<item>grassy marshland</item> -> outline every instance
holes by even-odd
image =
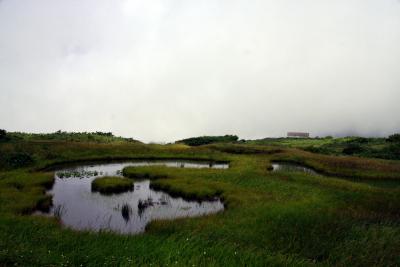
[[[142,167],[126,167],[123,171],[123,175],[130,178],[141,179],[148,179],[152,180],[151,187],[156,190],[161,190],[169,192],[169,194],[183,197],[187,199],[195,199],[202,200],[211,199],[216,197],[220,197],[222,193],[222,189],[218,188],[215,183],[211,183],[206,181],[202,183],[184,179],[176,177],[176,172],[170,172],[171,168],[163,166],[144,166]],[[162,180],[168,180],[166,182]]]
[[[101,192],[99,193],[105,194],[109,194],[125,192],[133,189],[133,182],[130,180],[119,177],[100,177],[92,181],[92,191]]]
[[[20,265],[31,266],[95,266],[99,265],[116,266],[169,266],[317,266],[400,266],[400,190],[395,187],[380,187],[340,178],[354,175],[361,179],[400,182],[400,162],[352,157],[324,156],[281,146],[213,145],[192,148],[184,145],[146,145],[138,143],[97,143],[22,140],[0,143],[0,152],[4,160],[11,154],[27,154],[33,160],[17,166],[2,161],[0,175],[0,266]],[[74,162],[83,160],[123,159],[128,158],[173,158],[226,160],[230,162],[230,169],[202,169],[170,168],[155,166],[135,168],[132,172],[167,177],[151,181],[151,186],[189,197],[202,198],[220,196],[228,207],[221,213],[205,217],[152,222],[144,234],[127,236],[105,233],[78,232],[62,228],[56,219],[27,215],[42,203],[46,203],[45,189],[52,184],[53,174],[40,171],[45,167],[64,162]],[[332,175],[328,177],[311,176],[301,173],[269,172],[267,168],[273,160],[287,160],[301,162]]]
[[[331,137],[315,138],[268,138],[257,140],[250,140],[246,141],[246,144],[260,145],[272,145],[291,148],[297,148],[316,153],[331,155],[351,155],[369,158],[376,158],[400,160],[400,134],[394,134],[386,138],[373,138],[355,137],[355,136],[336,138]]]

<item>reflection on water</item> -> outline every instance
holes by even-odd
[[[121,175],[121,170],[127,166],[165,165],[170,167],[213,168],[227,168],[228,164],[215,164],[195,162],[172,161],[156,162],[128,162],[82,166],[60,170],[55,173],[55,183],[52,189],[48,193],[53,195],[53,206],[50,211],[50,215],[58,217],[64,225],[77,230],[109,230],[121,233],[136,233],[143,232],[150,221],[161,219],[169,219],[200,216],[218,212],[224,209],[223,203],[218,199],[211,201],[187,201],[181,198],[175,198],[162,191],[155,191],[151,189],[149,180],[135,182],[133,191],[106,196],[99,193],[91,191],[91,182],[98,177],[108,175]]]
[[[299,164],[283,162],[278,162],[280,163],[272,163],[273,171],[281,171],[298,172],[302,172],[313,175],[319,175],[316,171],[312,169]]]

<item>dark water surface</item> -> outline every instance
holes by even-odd
[[[312,169],[299,164],[283,162],[276,162],[271,164],[273,168],[273,171],[281,171],[298,172],[302,172],[313,175],[321,175]]]
[[[130,162],[88,165],[61,169],[55,172],[55,182],[53,188],[47,192],[53,196],[53,205],[48,214],[59,217],[63,225],[78,230],[104,230],[122,233],[139,233],[144,231],[147,224],[152,221],[160,219],[170,219],[186,217],[195,217],[218,212],[224,209],[223,203],[218,199],[211,201],[188,201],[181,198],[175,198],[164,192],[151,190],[149,180],[145,180],[134,183],[134,190],[120,194],[104,195],[91,191],[91,183],[95,178],[103,176],[120,176],[123,168],[127,166],[138,166],[163,165],[171,167],[194,168],[229,168],[228,164],[214,164],[203,162],[175,161],[144,161],[140,162]]]

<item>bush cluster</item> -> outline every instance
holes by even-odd
[[[126,138],[114,136],[112,132],[99,132],[101,131],[93,132],[67,132],[59,130],[53,133],[40,133],[36,134],[30,133],[22,133],[18,132],[8,133],[7,137],[13,140],[24,140],[28,141],[33,140],[44,140],[65,141],[88,142],[106,142],[104,143],[111,142],[119,141],[132,142],[139,142],[131,138]]]
[[[362,146],[358,143],[349,143],[343,150],[343,154],[349,155],[358,154],[362,152],[363,152],[363,150]]]
[[[235,142],[239,140],[238,136],[234,135],[226,135],[222,136],[208,136],[194,137],[181,140],[180,140],[175,143],[183,143],[190,146],[197,146],[209,144],[214,143],[218,143]]]
[[[386,140],[387,142],[396,143],[400,143],[400,134],[398,133],[396,134],[390,135]]]
[[[2,153],[0,156],[0,166],[2,166],[8,168],[16,168],[25,167],[30,165],[35,162],[34,161],[33,157],[28,153],[24,151],[15,151],[17,152],[7,153]]]
[[[6,130],[0,129],[0,141],[4,141],[8,139],[7,133]]]

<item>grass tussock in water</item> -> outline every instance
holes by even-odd
[[[187,170],[180,171],[175,168],[171,168],[164,166],[145,166],[141,167],[127,167],[123,169],[123,175],[130,178],[137,179],[150,179],[151,181],[150,187],[155,190],[161,190],[169,193],[170,195],[187,199],[202,200],[211,200],[222,196],[222,189],[214,182],[206,182],[199,180],[185,179],[178,174],[183,173],[187,173]],[[210,170],[216,172],[220,172],[224,170]],[[189,172],[196,172],[196,170],[189,170]]]
[[[92,183],[92,191],[99,192],[103,194],[107,194],[120,193],[132,190],[134,186],[132,181],[130,180],[119,177],[99,177],[101,178],[96,178]]]
[[[168,177],[167,176],[167,175],[161,171],[156,171],[158,170],[162,170],[168,167],[144,166],[140,166],[142,167],[125,167],[122,171],[123,176],[127,177],[128,178],[141,180],[146,179],[154,180],[164,178]]]

